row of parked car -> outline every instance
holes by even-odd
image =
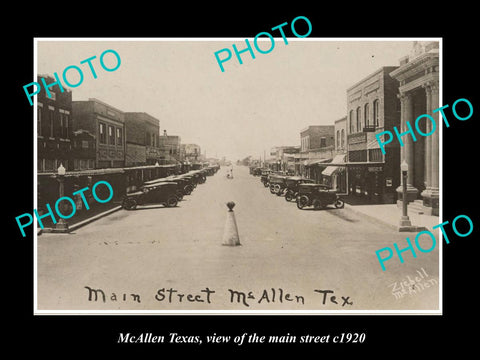
[[[174,175],[145,182],[140,188],[135,191],[125,195],[122,202],[122,207],[127,210],[135,210],[138,205],[156,204],[160,204],[166,207],[173,207],[177,206],[178,202],[182,200],[184,196],[191,194],[198,184],[202,184],[206,182],[208,176],[214,175],[219,169],[219,165],[213,165],[208,167],[197,170],[193,170],[187,173],[178,175]]]
[[[344,201],[338,195],[336,191],[331,189],[327,186],[322,184],[316,184],[314,180],[297,176],[289,176],[281,172],[276,172],[264,169],[254,168],[249,172],[255,176],[260,176],[260,179],[264,186],[269,189],[271,193],[279,196],[283,196],[287,202],[291,202],[295,201],[299,209],[303,209],[307,207],[312,207],[315,209],[321,209],[325,208],[329,205],[333,205],[337,208],[344,208]]]

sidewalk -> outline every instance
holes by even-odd
[[[88,210],[78,211],[72,218],[67,220],[68,224],[68,229],[67,233],[74,230],[121,209],[121,202],[117,200],[118,201],[112,201],[108,203],[102,204],[95,204],[95,206]],[[52,222],[47,218],[44,222],[45,229],[41,229],[38,225],[37,230],[37,235],[40,235],[42,233],[53,232],[54,227]]]
[[[380,222],[390,227],[395,230],[398,230],[399,223],[402,213],[402,209],[398,208],[396,204],[379,204],[357,205],[346,204],[345,203],[345,208],[369,219]],[[413,226],[423,226],[432,231],[434,226],[440,223],[439,217],[413,213],[409,213],[408,215]]]

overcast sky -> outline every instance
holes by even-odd
[[[233,161],[252,155],[257,158],[274,146],[287,145],[300,145],[300,131],[310,125],[331,125],[346,114],[346,89],[383,66],[398,66],[399,59],[410,52],[413,41],[330,41],[308,38],[304,41],[288,37],[289,44],[285,45],[282,38],[277,39],[273,50],[267,54],[261,54],[254,50],[256,58],[252,59],[248,52],[242,54],[243,64],[239,64],[234,54],[230,60],[224,63],[225,72],[221,72],[213,53],[224,48],[232,49],[232,42],[240,50],[245,48],[245,39],[226,40],[181,41],[177,39],[140,41],[129,39],[125,41],[74,41],[67,39],[54,41],[43,39],[37,43],[37,74],[52,74],[56,71],[61,78],[64,67],[75,65],[83,69],[84,79],[80,86],[72,89],[73,100],[85,100],[91,97],[97,98],[123,111],[145,112],[159,119],[161,134],[166,128],[168,135],[179,135],[184,143],[197,143],[209,157],[224,156]],[[121,65],[116,71],[106,72],[100,67],[99,56],[106,49],[114,49],[121,56]],[[81,60],[96,56],[92,63],[99,78],[93,79],[87,64],[80,65]],[[107,54],[104,61],[110,68],[115,64],[114,55]],[[74,70],[69,70],[68,79],[72,84],[78,81]],[[269,49],[270,43],[267,37],[266,43],[258,43],[262,49]]]

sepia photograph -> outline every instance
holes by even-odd
[[[445,245],[439,224],[450,219],[442,219],[442,137],[444,118],[465,120],[472,108],[467,99],[442,104],[442,38],[321,38],[308,36],[304,19],[298,18],[296,32],[285,37],[274,31],[252,38],[34,38],[34,80],[24,85],[25,105],[33,109],[34,212],[17,216],[18,236],[34,230],[34,314],[181,314],[196,315],[409,314],[442,315],[442,249]],[[453,225],[464,235],[466,219],[458,219]]]

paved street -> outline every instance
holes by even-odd
[[[233,170],[234,180],[226,179],[227,168],[222,167],[216,175],[207,178],[207,182],[200,185],[175,208],[156,206],[140,207],[135,211],[121,210],[68,234],[43,234],[38,237],[38,310],[322,310],[438,310],[439,284],[431,281],[429,286],[413,285],[417,292],[398,296],[392,295],[392,287],[410,278],[414,279],[422,268],[425,277],[421,283],[433,279],[438,281],[438,246],[430,253],[417,252],[417,259],[405,251],[405,263],[401,264],[396,256],[386,263],[387,271],[382,271],[375,254],[375,250],[394,244],[406,244],[405,237],[409,235],[413,243],[414,234],[396,232],[384,225],[361,218],[349,209],[299,210],[294,203],[271,194],[261,183],[259,178],[250,175],[247,167],[236,166]],[[239,230],[241,247],[221,246],[229,200],[236,202],[235,215]],[[105,292],[105,303],[100,292],[92,294],[86,287]],[[337,305],[329,299],[334,294]]]

